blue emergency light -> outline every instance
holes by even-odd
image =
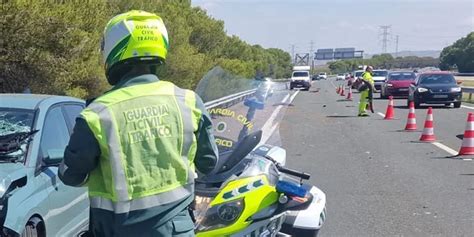
[[[304,188],[294,183],[286,181],[281,181],[281,180],[277,182],[276,189],[278,192],[286,194],[286,195],[300,197],[302,198],[306,196],[307,190]]]

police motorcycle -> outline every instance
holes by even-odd
[[[199,83],[196,91],[204,101],[212,118],[220,157],[217,167],[212,173],[205,176],[199,175],[195,187],[196,198],[193,208],[196,236],[316,236],[326,217],[326,198],[324,193],[316,187],[302,181],[310,179],[310,174],[286,168],[286,151],[282,148],[277,128],[282,117],[290,96],[283,84],[238,78],[216,66]]]

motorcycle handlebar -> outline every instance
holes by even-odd
[[[275,164],[277,168],[280,172],[288,174],[293,176],[298,177],[302,179],[309,180],[310,176],[311,175],[306,173],[286,168],[282,166],[276,161],[272,158],[268,156],[265,156],[265,158],[271,161]]]
[[[298,177],[302,179],[309,180],[310,176],[310,174],[307,174],[307,173],[294,170],[279,166],[278,165],[278,170],[283,173],[285,173],[293,176]]]

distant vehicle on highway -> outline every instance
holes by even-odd
[[[321,79],[325,79],[326,81],[327,77],[327,73],[325,72],[321,72],[320,74],[319,72],[318,78]]]
[[[88,229],[89,213],[89,202],[86,188],[77,188],[64,185],[58,177],[58,166],[63,158],[64,151],[75,123],[75,119],[83,109],[85,105],[82,100],[69,97],[26,94],[0,94],[0,220],[1,236],[76,236],[83,230]]]
[[[311,88],[310,68],[309,66],[294,66],[293,69],[290,85],[290,89],[292,90],[294,88],[300,87],[304,89],[305,90],[309,90],[310,86]]]
[[[374,86],[376,90],[380,90],[387,77],[388,73],[388,71],[386,70],[373,70],[373,75],[372,75],[374,82]]]
[[[357,70],[352,73],[352,77],[349,82],[348,80],[348,85],[350,85],[352,89],[356,89],[354,83],[357,79],[361,79],[362,77],[362,73],[363,75],[364,70]]]
[[[337,80],[345,80],[345,75],[343,74],[337,74],[336,79]]]
[[[459,108],[461,104],[462,95],[461,88],[457,83],[454,77],[451,73],[439,71],[440,72],[427,72],[419,74],[413,83],[409,86],[409,93],[407,101],[407,106],[410,101],[414,101],[415,107],[418,107],[422,104],[444,104],[445,106],[449,106],[453,104],[455,108]]]
[[[387,98],[390,96],[408,96],[408,91],[411,84],[415,79],[416,78],[415,73],[408,71],[398,71],[394,72],[390,72],[387,77],[387,79],[382,85],[380,94],[380,98]]]
[[[346,73],[344,74],[345,80],[349,80],[352,76],[351,73]]]

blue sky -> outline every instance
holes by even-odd
[[[399,35],[399,51],[408,50],[439,50],[474,30],[474,0],[328,0],[324,1],[320,0],[193,0],[192,4],[207,10],[208,14],[217,19],[224,20],[226,30],[229,35],[237,35],[244,40],[253,44],[259,44],[266,48],[275,47],[290,51],[290,45],[295,44],[297,53],[309,52],[310,46],[310,40],[314,41],[314,48],[332,48],[355,47],[371,54],[382,52],[380,25],[391,25],[391,37],[387,48],[389,52],[395,52],[395,38]]]

